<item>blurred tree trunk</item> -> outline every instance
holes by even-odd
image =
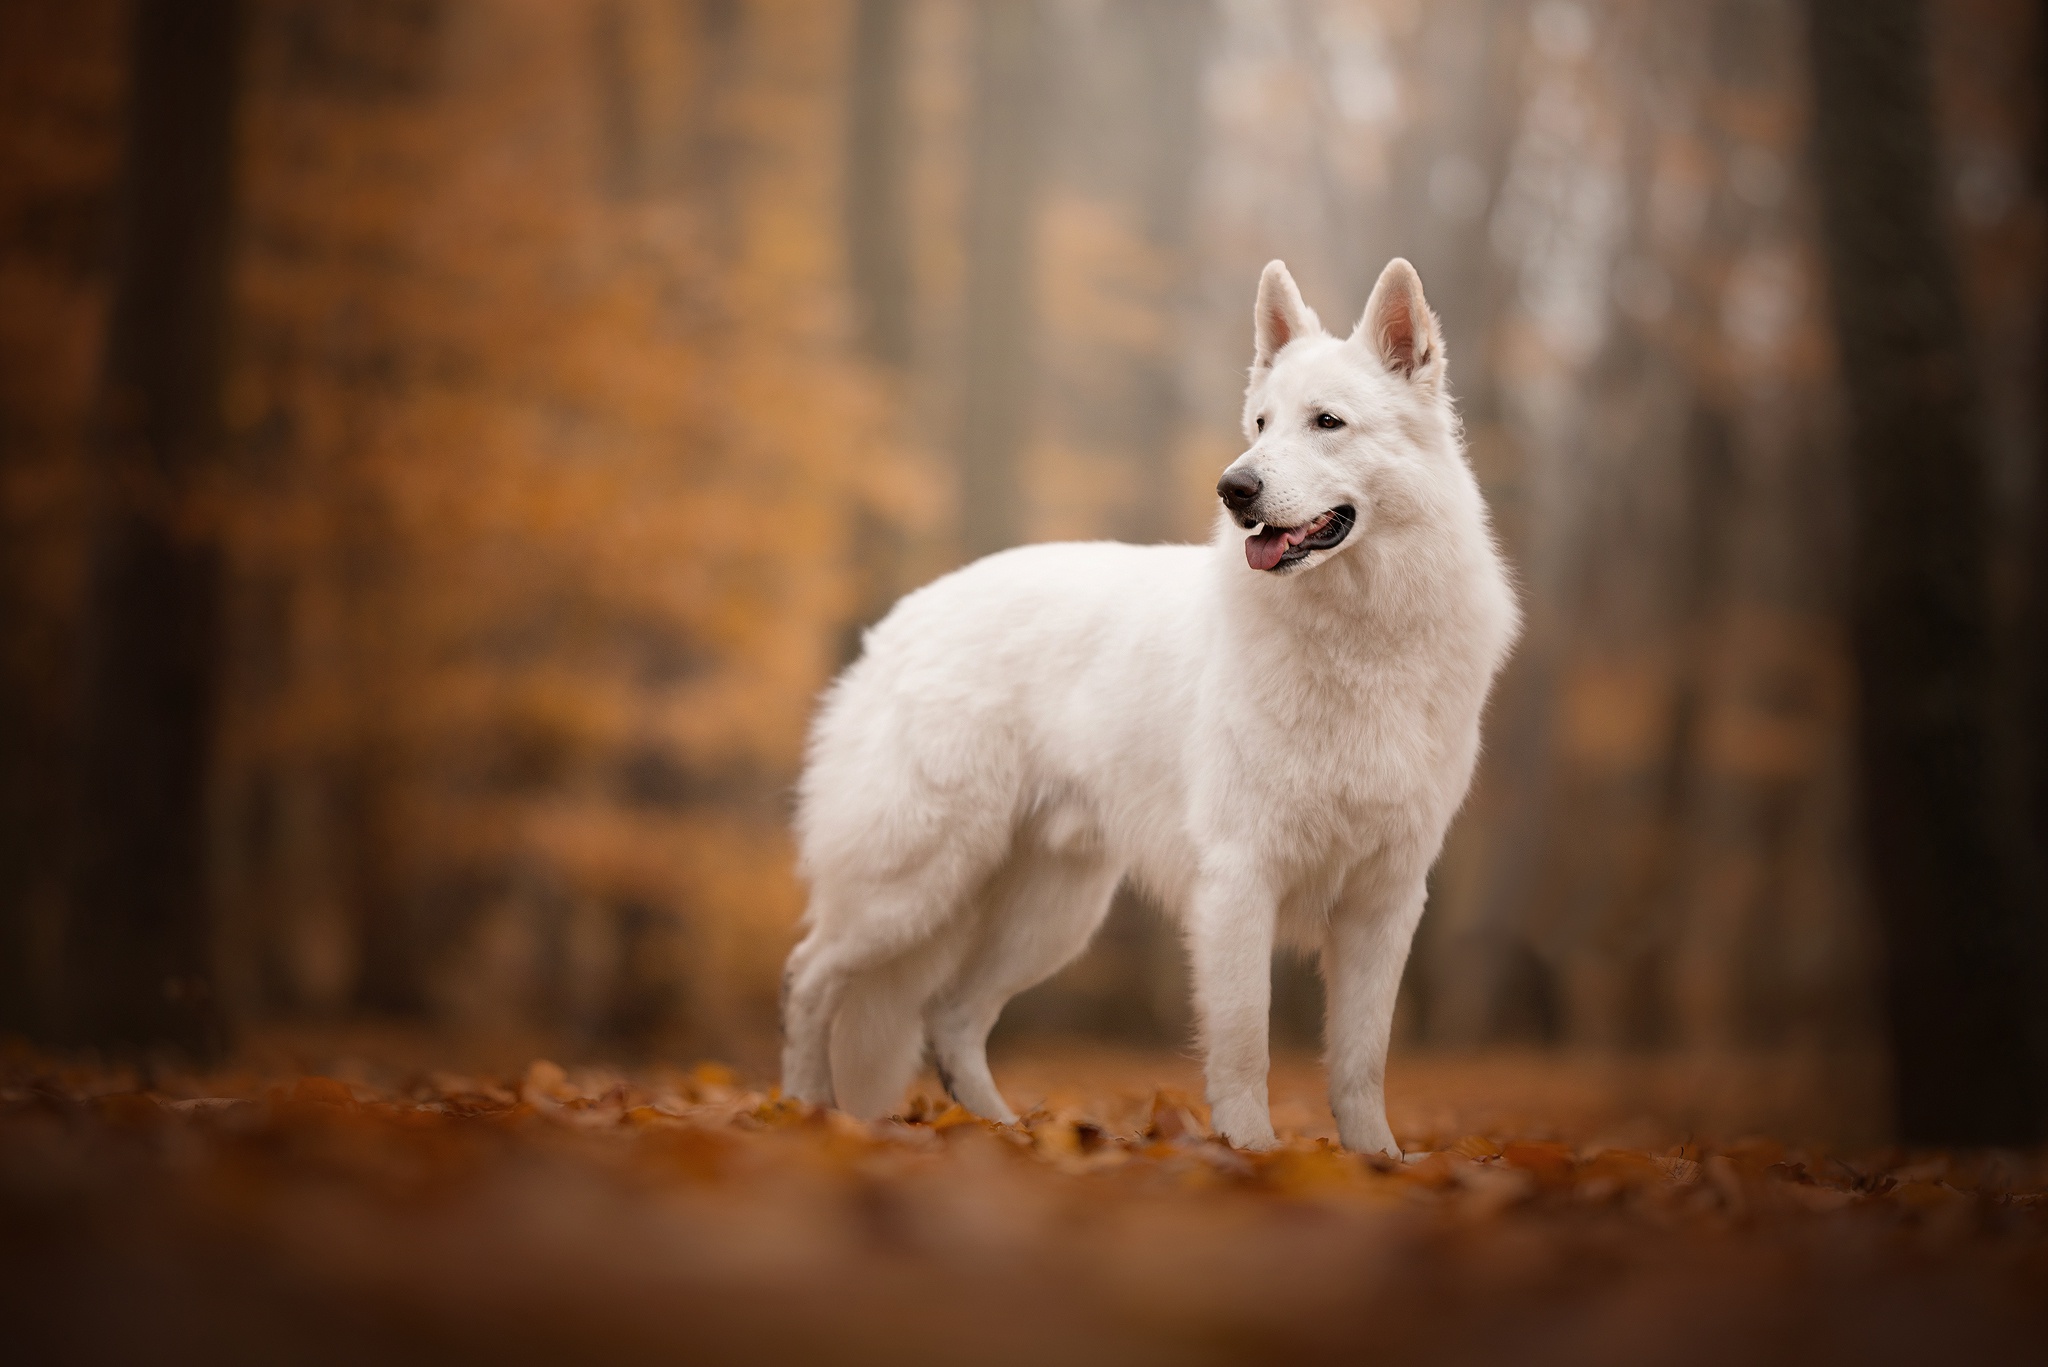
[[[172,1046],[204,1055],[219,1047],[219,1022],[211,991],[205,803],[215,704],[222,569],[216,531],[196,523],[194,504],[218,458],[241,13],[236,0],[140,0],[133,13],[127,142],[118,225],[118,263],[100,404],[102,496],[89,591],[78,828],[66,945],[67,1008],[73,1033],[85,1041],[116,1047]]]
[[[1034,387],[1034,241],[1046,119],[1042,21],[1036,0],[978,0],[973,19],[974,104],[968,143],[968,265],[963,400],[958,418],[962,549],[969,559],[1015,544],[1022,533],[1019,457],[1027,436]]]
[[[1916,1143],[2016,1143],[2041,1138],[2048,1115],[2030,1021],[2040,987],[2035,929],[2018,898],[1996,804],[1991,757],[1992,645],[1987,575],[1986,473],[1959,287],[1939,211],[1935,130],[1924,12],[1917,0],[1811,0],[1809,7],[1817,156],[1837,329],[1850,410],[1856,538],[1851,618],[1860,688],[1858,731],[1868,883],[1888,942],[1886,992],[1900,1136]]]
[[[1179,314],[1189,270],[1188,256],[1203,127],[1202,80],[1214,11],[1209,5],[1187,6],[1172,0],[1130,0],[1129,21],[1137,34],[1133,113],[1143,124],[1141,163],[1134,172],[1144,234],[1167,268],[1158,306],[1165,324],[1159,350],[1141,358],[1133,379],[1138,469],[1136,517],[1130,534],[1139,541],[1167,540],[1176,534],[1175,456],[1183,418],[1179,358],[1174,343],[1179,333]]]
[[[2048,918],[2048,288],[2036,303],[2034,424],[2036,429],[2030,536],[2031,580],[2020,624],[2022,720],[2024,752],[2020,762],[2026,804],[2019,836],[2030,856],[2022,870],[2023,912],[2032,923],[2036,957],[2032,980],[2034,1009],[2029,1020],[2041,1112],[2048,1112],[2048,989],[2048,933],[2043,924]],[[2048,2],[2034,5],[2035,114],[2033,160],[2036,198],[2048,204]],[[2048,1129],[2048,1119],[2037,1119],[2037,1134]]]
[[[905,99],[907,0],[860,0],[855,15],[849,58],[844,206],[848,282],[855,301],[861,348],[881,370],[893,396],[901,402],[914,356],[914,301],[910,217],[910,127]],[[849,574],[856,587],[852,611],[841,636],[838,659],[848,663],[859,654],[863,631],[886,613],[904,587],[902,565],[906,548],[900,527],[878,509],[863,503],[853,514]]]
[[[849,275],[859,308],[862,342],[874,359],[897,368],[910,364],[912,347],[912,283],[908,213],[909,152],[904,101],[906,0],[860,0],[855,16],[848,95],[848,141],[846,179],[846,226]]]
[[[83,544],[84,428],[97,378],[96,360],[52,339],[76,336],[100,323],[109,279],[106,242],[112,219],[112,177],[119,155],[120,81],[124,73],[124,14],[109,0],[63,5],[0,5],[0,1032],[41,1033],[51,1025],[57,985],[55,933],[61,911],[75,716],[77,625],[71,570]]]

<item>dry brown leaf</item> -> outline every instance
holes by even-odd
[[[1501,1157],[1504,1162],[1527,1171],[1546,1186],[1563,1186],[1571,1181],[1574,1168],[1573,1153],[1569,1145],[1548,1141],[1511,1141],[1502,1147]]]
[[[1474,1160],[1484,1160],[1501,1156],[1501,1146],[1491,1139],[1481,1135],[1469,1135],[1449,1146],[1451,1151]]]

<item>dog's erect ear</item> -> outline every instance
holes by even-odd
[[[1397,257],[1388,262],[1377,282],[1354,334],[1393,372],[1412,379],[1433,380],[1441,368],[1442,348],[1437,321],[1426,302],[1418,274],[1406,259]]]
[[[1277,353],[1293,339],[1321,330],[1319,318],[1304,302],[1294,281],[1282,261],[1270,261],[1262,273],[1255,308],[1255,370],[1269,367]]]

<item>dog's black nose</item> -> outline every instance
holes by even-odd
[[[1238,469],[1224,473],[1217,486],[1217,492],[1228,508],[1234,511],[1243,511],[1262,493],[1263,483],[1259,476],[1250,470]]]

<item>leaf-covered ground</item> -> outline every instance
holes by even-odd
[[[790,1103],[721,1067],[565,1070],[543,1060],[503,1077],[348,1063],[327,1076],[266,1069],[149,1078],[17,1053],[0,1063],[0,1268],[7,1341],[33,1349],[13,1362],[920,1362],[1190,1364],[1260,1361],[1519,1364],[2030,1361],[2048,1358],[2048,1155],[1842,1152],[1656,1133],[1669,1121],[1630,1115],[1607,1075],[1540,1058],[1411,1062],[1392,1079],[1396,1134],[1428,1156],[1397,1164],[1344,1154],[1318,1133],[1314,1069],[1295,1063],[1275,1072],[1276,1118],[1293,1134],[1279,1152],[1248,1156],[1208,1138],[1186,1058],[1090,1055],[1023,1060],[1001,1070],[1014,1100],[1040,1103],[1019,1127],[994,1127],[925,1099],[873,1126]],[[1679,1076],[1653,1104],[1675,1115],[1693,1082]]]

